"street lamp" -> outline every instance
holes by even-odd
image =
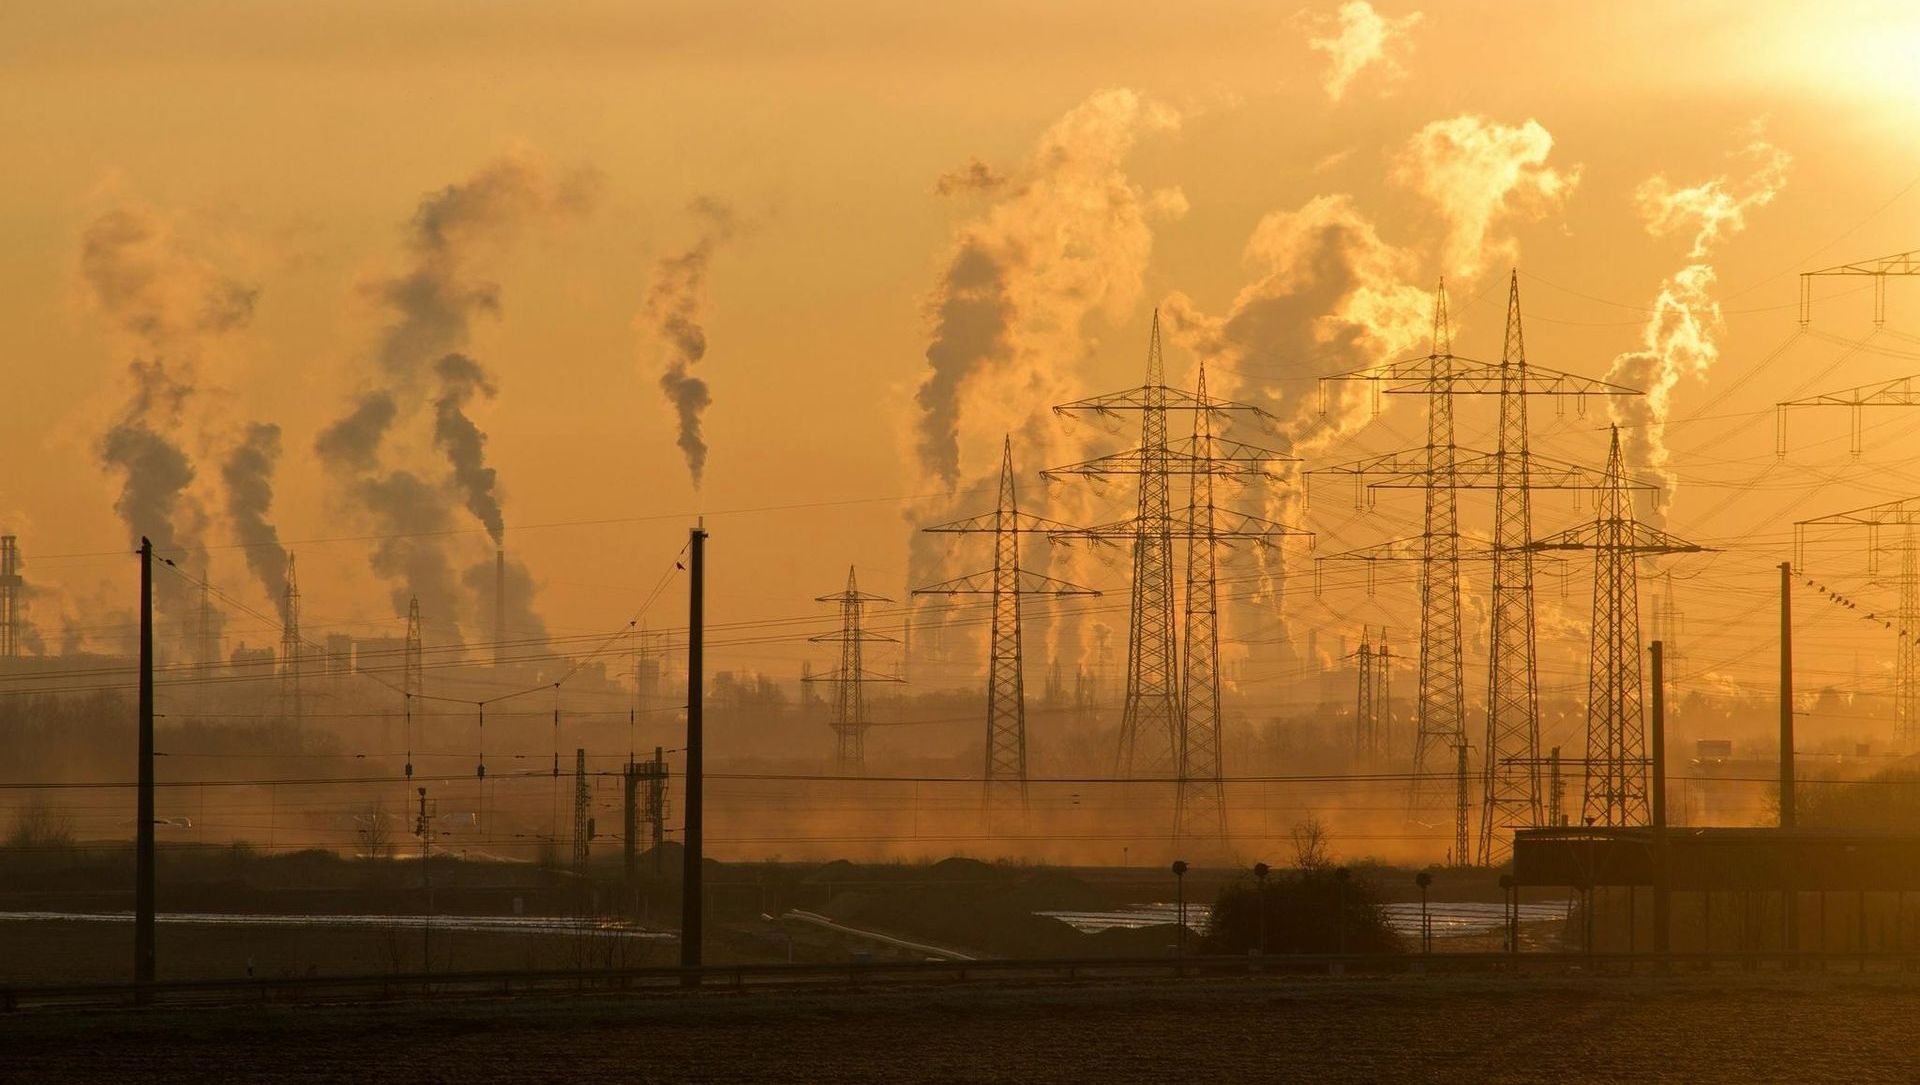
[[[1336,925],[1337,935],[1337,951],[1343,956],[1346,951],[1346,934],[1345,901],[1347,884],[1350,876],[1350,870],[1342,865],[1334,871],[1337,889]]]
[[[1503,908],[1505,912],[1506,948],[1509,953],[1517,953],[1517,892],[1511,875],[1504,874],[1499,877],[1499,885],[1503,891]]]
[[[1256,908],[1258,923],[1258,953],[1264,956],[1267,951],[1266,914],[1266,880],[1270,871],[1268,864],[1261,862],[1255,864],[1252,869],[1257,882]]]
[[[1429,954],[1431,950],[1431,930],[1428,906],[1429,888],[1433,880],[1430,872],[1422,871],[1416,874],[1415,881],[1421,892],[1421,945],[1423,954]]]
[[[1176,879],[1177,936],[1176,957],[1183,957],[1186,928],[1186,917],[1184,901],[1184,877],[1190,866],[1185,860],[1175,860],[1170,867]]]

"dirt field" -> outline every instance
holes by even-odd
[[[179,1011],[0,1018],[8,1079],[42,1082],[90,1081],[439,1082],[1086,1082],[1253,1081],[1908,1082],[1920,1079],[1920,1048],[1911,1041],[1911,1023],[1920,1004],[1920,976],[1833,976],[1636,978],[1421,977],[878,990],[826,993],[728,993],[188,1013]]]

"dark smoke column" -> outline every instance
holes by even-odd
[[[708,384],[693,374],[693,368],[704,359],[708,344],[702,321],[707,302],[706,275],[713,252],[736,232],[735,214],[724,204],[702,197],[690,204],[689,211],[700,229],[696,242],[682,253],[659,261],[646,300],[646,317],[656,334],[667,344],[671,353],[658,383],[677,416],[677,443],[685,456],[694,487],[701,485],[708,448],[702,433],[703,414],[713,401]]]

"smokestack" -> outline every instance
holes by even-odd
[[[497,667],[502,661],[504,650],[506,615],[505,603],[506,578],[504,546],[496,548],[496,569],[494,631],[494,661]]]

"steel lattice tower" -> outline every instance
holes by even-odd
[[[1648,824],[1649,817],[1637,568],[1640,555],[1702,552],[1702,548],[1637,522],[1632,511],[1632,497],[1625,475],[1618,428],[1613,427],[1605,483],[1600,491],[1595,521],[1531,544],[1537,550],[1592,550],[1595,558],[1588,707],[1587,771],[1583,818],[1588,824],[1612,827]]]
[[[591,835],[590,824],[591,795],[586,768],[586,756],[584,748],[576,748],[572,849],[572,862],[574,873],[580,876],[585,875],[589,860]]]
[[[1220,744],[1219,638],[1217,583],[1218,523],[1214,499],[1213,436],[1209,410],[1194,411],[1193,453],[1202,468],[1192,473],[1186,526],[1190,529],[1185,582],[1186,591],[1182,630],[1183,654],[1175,820],[1177,838],[1226,839],[1224,791]],[[1208,400],[1204,363],[1198,372],[1197,393],[1202,402]]]
[[[1805,567],[1805,529],[1810,526],[1864,528],[1867,534],[1868,574],[1879,575],[1880,533],[1886,527],[1900,527],[1901,535],[1892,548],[1898,556],[1899,570],[1895,580],[1897,592],[1896,613],[1891,621],[1869,614],[1895,631],[1895,740],[1906,748],[1920,743],[1920,643],[1915,642],[1920,636],[1920,540],[1913,529],[1920,524],[1920,498],[1906,498],[1795,523],[1796,567]]]
[[[290,552],[286,569],[286,581],[282,602],[282,631],[281,646],[283,710],[296,728],[300,726],[303,716],[301,664],[303,654],[299,627],[300,595],[297,582],[294,556]]]
[[[1530,491],[1537,489],[1593,489],[1604,484],[1588,467],[1533,456],[1527,448],[1526,396],[1638,395],[1637,391],[1565,372],[1529,367],[1524,358],[1516,272],[1510,278],[1509,308],[1502,364],[1494,365],[1452,354],[1444,281],[1437,288],[1430,355],[1330,378],[1386,384],[1388,393],[1425,396],[1428,406],[1427,446],[1315,469],[1308,473],[1353,475],[1365,500],[1379,487],[1423,490],[1423,532],[1418,538],[1422,622],[1413,783],[1409,793],[1409,817],[1454,807],[1456,842],[1469,836],[1455,796],[1447,803],[1447,777],[1457,772],[1455,748],[1467,746],[1459,576],[1462,557],[1494,559],[1493,635],[1502,647],[1489,659],[1488,742],[1484,749],[1483,782],[1496,773],[1504,778],[1494,793],[1507,818],[1540,819],[1539,773],[1526,760],[1538,747],[1538,703],[1534,661],[1532,561],[1513,553],[1530,542]],[[1499,395],[1501,423],[1498,448],[1492,453],[1460,448],[1453,437],[1453,396]],[[1456,496],[1460,489],[1493,489],[1496,496],[1494,544],[1466,555],[1461,552]],[[1321,560],[1404,560],[1405,544],[1391,543]],[[1492,861],[1505,843],[1489,841],[1488,818],[1483,817],[1481,861]],[[1458,861],[1468,862],[1469,851],[1457,849]]]
[[[1363,626],[1361,643],[1355,655],[1357,678],[1357,692],[1355,712],[1354,758],[1357,763],[1370,764],[1378,759],[1378,718],[1373,684],[1374,672],[1374,654],[1369,633]]]
[[[1126,683],[1116,765],[1119,776],[1157,775],[1177,766],[1179,747],[1174,662],[1174,596],[1169,484],[1167,473],[1167,399],[1158,313],[1153,314],[1146,382],[1142,389],[1140,456],[1142,460],[1136,514]],[[1144,759],[1140,748],[1144,732],[1146,747]]]
[[[1410,792],[1410,809],[1417,812],[1429,806],[1421,784],[1446,751],[1466,745],[1464,681],[1461,636],[1460,564],[1452,385],[1453,365],[1444,281],[1437,290],[1431,342],[1432,381],[1437,393],[1429,397],[1427,437],[1427,470],[1424,488],[1422,554],[1419,583],[1421,611],[1414,762],[1414,785]]]
[[[410,702],[423,696],[423,630],[419,602],[417,596],[410,599],[403,663],[403,693]]]
[[[841,775],[865,775],[865,737],[869,724],[863,687],[870,682],[899,682],[898,677],[868,672],[863,665],[863,645],[870,640],[890,642],[895,639],[863,629],[864,605],[869,602],[892,602],[889,598],[859,591],[854,568],[850,565],[845,589],[841,592],[816,598],[817,602],[836,603],[840,607],[841,629],[836,633],[818,635],[809,639],[817,643],[838,643],[842,646],[839,666],[831,671],[810,676],[810,680],[833,682],[834,700],[834,717],[831,725],[836,735],[836,772]]]
[[[9,659],[20,658],[22,645],[21,628],[23,622],[21,599],[23,579],[20,574],[19,554],[16,535],[0,536],[0,658]]]
[[[994,541],[994,566],[990,573],[972,575],[913,590],[915,595],[984,595],[990,597],[992,610],[987,693],[987,726],[982,799],[988,809],[1027,809],[1029,799],[1023,668],[1021,599],[1023,595],[1096,595],[1100,593],[1040,575],[1022,572],[1019,554],[1020,534],[1051,534],[1068,526],[1019,512],[1010,438],[1004,441],[997,508],[993,513],[924,529],[936,533],[991,533]]]
[[[1252,540],[1270,545],[1283,536],[1311,534],[1247,514],[1220,511],[1208,495],[1213,477],[1282,479],[1275,466],[1293,457],[1213,436],[1210,416],[1231,412],[1271,418],[1259,408],[1165,386],[1157,312],[1150,341],[1147,385],[1055,407],[1061,414],[1089,413],[1105,416],[1138,410],[1143,417],[1140,447],[1042,473],[1047,478],[1138,476],[1140,505],[1133,519],[1056,534],[1055,538],[1132,542],[1134,549],[1127,688],[1121,726],[1118,773],[1125,778],[1168,777],[1184,779],[1201,770],[1206,780],[1218,775],[1218,692],[1217,634],[1205,634],[1204,626],[1217,623],[1217,602],[1206,604],[1217,580],[1205,552],[1228,540]],[[1202,697],[1205,735],[1192,742],[1183,733],[1190,723],[1184,707],[1187,685],[1175,681],[1174,664],[1172,556],[1175,538],[1202,547],[1202,557],[1190,560],[1189,607],[1198,588],[1201,614],[1192,618],[1195,630],[1212,639],[1200,646],[1198,661],[1189,642],[1180,674],[1209,675],[1194,692]],[[1198,515],[1192,493],[1185,514],[1175,517],[1170,508],[1171,476],[1188,475],[1201,494]],[[1192,410],[1210,418],[1196,421],[1194,437],[1168,443],[1167,414]],[[1182,806],[1175,828],[1189,823]],[[1209,824],[1222,825],[1223,818],[1205,817]]]
[[[1500,425],[1496,465],[1486,737],[1483,748],[1482,803],[1477,859],[1481,866],[1499,865],[1511,848],[1511,831],[1542,824],[1543,814],[1538,765],[1540,734],[1537,667],[1532,540],[1525,356],[1516,273],[1511,279],[1506,334],[1501,364]]]
[[[1357,690],[1355,714],[1354,755],[1357,763],[1365,765],[1379,764],[1390,756],[1390,679],[1391,655],[1384,626],[1378,646],[1372,643],[1370,629],[1363,625],[1361,643],[1357,651],[1346,657],[1356,661]]]

